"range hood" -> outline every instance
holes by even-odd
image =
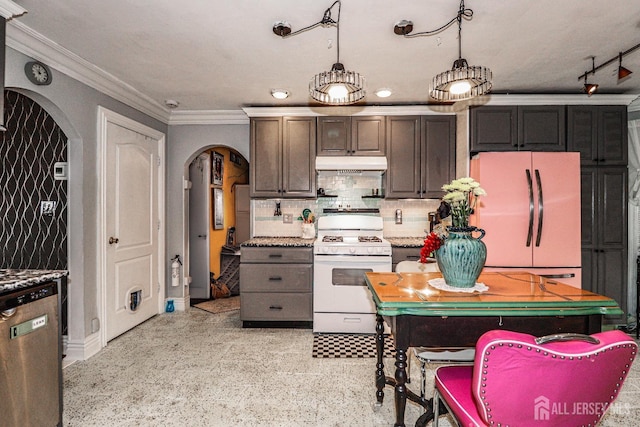
[[[372,173],[381,174],[387,170],[387,159],[383,156],[318,156],[316,159],[316,170],[319,172],[329,172],[341,174],[351,174]]]

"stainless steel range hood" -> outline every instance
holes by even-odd
[[[387,168],[387,161],[386,157],[380,156],[318,156],[316,159],[316,169],[318,172],[344,174],[358,174],[362,173],[373,174],[381,174],[385,172]]]

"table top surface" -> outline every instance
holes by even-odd
[[[378,314],[391,316],[406,315],[433,316],[466,316],[489,315],[517,316],[556,315],[588,315],[592,314],[613,315],[623,314],[615,300],[592,292],[580,289],[524,271],[520,272],[508,272],[482,273],[477,281],[488,286],[488,291],[468,293],[443,291],[432,287],[427,281],[443,277],[440,273],[416,273],[370,272],[365,274],[367,286],[371,290]]]

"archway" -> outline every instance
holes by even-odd
[[[190,171],[191,190],[189,192],[189,201],[185,206],[185,236],[189,240],[185,244],[189,249],[185,254],[185,270],[191,278],[190,291],[190,303],[193,304],[212,297],[210,292],[203,292],[203,285],[209,290],[210,276],[217,280],[224,279],[233,294],[238,294],[239,288],[237,266],[239,259],[234,259],[234,253],[241,242],[237,239],[236,229],[240,225],[245,228],[249,228],[249,215],[243,213],[236,215],[236,202],[237,190],[249,183],[249,163],[237,150],[226,146],[215,145],[204,148],[190,157],[185,169]],[[200,231],[193,230],[190,221],[193,222],[194,208],[200,209],[204,204],[205,208],[201,215],[207,215],[206,239],[208,260],[202,260],[202,253],[197,248],[202,247],[203,241],[194,242],[193,239],[202,239],[205,235]],[[205,174],[205,186],[195,183],[195,179],[201,180]],[[200,266],[203,262],[208,267],[204,273]],[[243,230],[240,236],[249,235],[249,230]],[[203,205],[201,198],[207,200]],[[209,162],[205,166],[202,162]],[[194,171],[197,176],[193,176]]]

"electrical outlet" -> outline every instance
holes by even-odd
[[[293,223],[293,214],[289,213],[285,213],[284,215],[283,213],[283,223],[285,223],[289,224]]]

